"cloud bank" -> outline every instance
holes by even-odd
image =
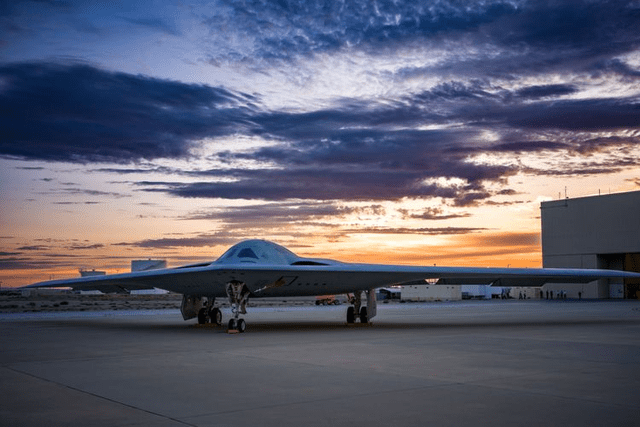
[[[518,173],[550,174],[596,174],[638,165],[630,152],[640,141],[639,47],[640,7],[637,2],[492,1],[475,4],[453,1],[431,3],[367,1],[311,3],[302,1],[245,1],[221,0],[211,7],[192,2],[198,27],[208,30],[201,38],[203,60],[269,75],[285,67],[287,76],[316,64],[319,57],[350,55],[368,57],[370,73],[390,88],[386,96],[337,97],[308,105],[303,109],[267,107],[264,94],[111,71],[94,65],[40,61],[9,63],[0,66],[0,156],[17,159],[130,165],[169,159],[184,160],[199,158],[201,151],[215,152],[205,159],[215,166],[172,170],[182,180],[138,181],[137,187],[182,198],[244,199],[280,202],[292,200],[359,201],[400,200],[404,198],[441,198],[455,206],[472,206],[509,191],[506,179]],[[602,154],[598,164],[565,170],[526,166],[516,161],[490,162],[477,160],[480,155],[511,157],[549,154],[582,158]],[[146,16],[122,15],[119,20],[179,39],[188,33],[177,21],[159,13]],[[251,150],[229,147],[233,138],[254,138],[265,143]],[[5,23],[23,16],[21,7],[4,7]],[[134,173],[141,168],[124,168],[119,173]],[[64,9],[65,13],[78,13],[79,6]]]

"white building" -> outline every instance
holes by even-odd
[[[441,301],[462,300],[461,285],[426,285],[420,284],[418,285],[409,284],[401,286],[401,301]]]

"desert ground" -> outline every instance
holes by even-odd
[[[3,289],[0,293],[0,313],[58,312],[67,311],[133,310],[180,309],[182,295],[174,293],[158,294],[82,294],[69,291],[35,289],[26,291],[16,290],[7,290]],[[279,305],[315,305],[315,297],[297,298],[270,298],[250,300],[249,307]],[[219,306],[224,307],[228,306],[228,302],[222,298],[217,301]]]

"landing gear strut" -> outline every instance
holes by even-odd
[[[243,333],[246,329],[246,321],[238,316],[241,314],[246,314],[246,306],[250,292],[245,283],[237,281],[231,281],[226,286],[226,291],[231,307],[233,318],[229,320],[228,327],[229,332],[236,332]]]
[[[375,289],[370,289],[365,291],[367,299],[367,306],[362,306],[362,291],[355,292],[351,301],[353,305],[348,307],[346,318],[347,324],[354,324],[357,316],[361,324],[367,324],[376,315],[377,309],[375,295]]]

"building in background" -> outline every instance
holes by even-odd
[[[152,270],[159,269],[167,268],[167,264],[166,260],[158,260],[149,259],[145,260],[131,260],[131,272],[135,272]]]
[[[541,203],[542,252],[544,268],[591,268],[614,269],[640,272],[640,191],[560,200]],[[548,284],[543,287],[543,292],[553,292],[555,296],[560,292],[565,291],[568,298],[639,298],[640,281],[632,280],[616,281],[603,279],[584,285]]]
[[[145,260],[131,260],[131,272],[136,272],[167,268],[167,264],[166,260],[158,260],[149,259]],[[168,291],[156,288],[148,289],[131,291],[131,294],[164,294],[168,293]]]
[[[461,285],[438,285],[432,284],[424,286],[424,281],[417,281],[408,283],[401,286],[401,301],[443,301],[462,300]]]

